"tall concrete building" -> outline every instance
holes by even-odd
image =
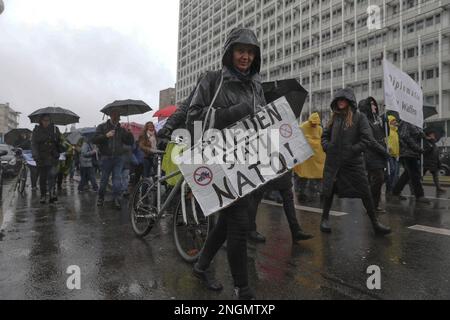
[[[159,108],[162,109],[168,106],[175,105],[176,103],[176,95],[175,88],[170,88],[160,91],[160,95]]]
[[[320,110],[327,119],[331,97],[336,90],[342,87],[353,87],[358,99],[374,96],[377,100],[384,102],[382,55],[406,72],[423,86],[426,101],[437,106],[440,114],[432,120],[439,121],[450,131],[450,0],[180,0],[178,66],[176,90],[176,101],[182,101],[195,86],[198,77],[203,71],[219,69],[223,47],[227,35],[234,27],[245,27],[253,29],[260,40],[263,58],[262,73],[264,81],[291,78],[297,78],[310,93],[304,109],[304,117],[313,110]]]
[[[15,111],[10,107],[9,103],[5,103],[7,104],[0,104],[0,143],[4,143],[4,135],[9,132],[9,131],[18,127],[19,121],[19,117],[20,113]]]

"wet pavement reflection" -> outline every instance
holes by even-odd
[[[110,202],[100,209],[95,206],[95,193],[77,194],[76,183],[68,183],[60,195],[60,201],[55,205],[40,206],[38,195],[28,190],[24,198],[9,191],[10,186],[5,186],[3,206],[0,216],[0,299],[232,299],[232,284],[224,248],[217,257],[213,267],[226,288],[220,293],[207,292],[191,273],[191,265],[185,263],[177,256],[170,227],[171,217],[167,216],[144,240],[137,239],[132,232],[126,207],[121,212],[113,210]],[[440,235],[408,229],[412,226],[419,225],[450,230],[450,192],[437,199],[431,188],[427,188],[427,195],[434,198],[431,205],[416,205],[413,199],[403,202],[393,202],[386,205],[389,213],[382,215],[381,220],[391,226],[394,232],[391,236],[384,238],[375,237],[360,201],[337,200],[333,210],[346,213],[340,217],[332,217],[333,234],[324,236],[319,231],[320,214],[306,211],[297,211],[302,227],[316,236],[313,240],[293,245],[286,219],[280,206],[267,203],[261,205],[258,215],[258,228],[267,238],[267,244],[248,244],[250,282],[260,299],[450,299],[450,236]],[[367,289],[367,268],[372,265],[380,266],[382,274],[382,289],[373,291]],[[81,268],[81,290],[69,290],[66,285],[68,277],[67,268],[73,264]],[[303,206],[319,208],[321,203],[313,202]]]

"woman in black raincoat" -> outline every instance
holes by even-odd
[[[331,208],[334,194],[338,194],[339,198],[360,198],[363,202],[372,223],[375,233],[384,235],[388,234],[392,231],[378,222],[367,176],[367,172],[364,166],[364,162],[363,153],[366,149],[368,145],[374,141],[368,121],[365,115],[357,111],[357,105],[355,96],[352,89],[339,89],[332,102],[331,107],[333,113],[332,118],[329,124],[325,129],[322,138],[322,145],[326,155],[326,160],[324,172],[324,205],[321,226],[321,231],[325,233],[330,233],[331,229],[329,223],[329,215]]]
[[[365,114],[369,122],[371,133],[375,140],[372,143],[368,144],[367,150],[364,152],[366,168],[368,172],[368,177],[376,211],[380,213],[385,211],[379,207],[381,198],[382,187],[385,181],[385,171],[390,155],[387,150],[387,147],[385,141],[386,137],[385,126],[383,126],[383,121],[379,115],[379,109],[378,104],[372,96],[359,102],[359,109],[361,113]]]
[[[39,121],[39,125],[35,127],[32,136],[32,155],[36,163],[38,169],[40,185],[41,198],[40,200],[41,204],[45,204],[47,200],[47,190],[49,193],[50,203],[54,203],[57,199],[55,188],[58,171],[58,163],[60,155],[63,151],[62,140],[62,136],[59,130],[55,125],[51,123],[50,117],[43,115]]]
[[[208,128],[224,129],[245,117],[254,114],[259,107],[266,105],[260,78],[261,55],[258,41],[253,31],[246,29],[235,29],[230,34],[226,42],[222,63],[223,67],[221,71],[208,73],[200,82],[194,95],[187,116],[187,122],[188,128],[192,128],[195,121],[206,121]],[[203,280],[209,289],[218,291],[222,290],[222,286],[213,276],[209,269],[212,259],[227,240],[227,252],[229,264],[234,281],[236,299],[254,299],[254,294],[249,287],[247,265],[247,236],[249,221],[248,216],[249,200],[247,196],[220,213],[215,227],[210,234],[198,262],[194,267],[194,275]],[[217,97],[213,105],[213,111],[208,114],[208,110],[217,92]]]

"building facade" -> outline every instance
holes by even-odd
[[[10,107],[9,103],[5,103],[7,104],[0,104],[0,143],[4,143],[4,138],[5,134],[9,132],[10,130],[15,129],[18,127],[19,123],[19,119],[20,113],[15,111]]]
[[[160,109],[164,109],[165,107],[175,105],[176,103],[176,93],[175,88],[170,88],[160,91],[160,96],[159,107]]]
[[[450,134],[450,1],[446,0],[180,0],[178,66],[176,92],[176,101],[181,101],[188,96],[202,72],[220,68],[222,51],[227,34],[235,27],[247,27],[255,31],[261,44],[263,61],[261,73],[265,82],[288,78],[297,78],[310,93],[304,108],[304,117],[312,111],[319,110],[327,120],[331,97],[336,90],[343,87],[353,87],[358,100],[371,96],[383,103],[384,97],[382,60],[384,56],[407,73],[423,86],[426,102],[437,106],[440,115],[430,120],[442,122]]]

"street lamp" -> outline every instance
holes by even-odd
[[[3,0],[0,0],[0,15],[3,13],[4,9],[4,4]]]

